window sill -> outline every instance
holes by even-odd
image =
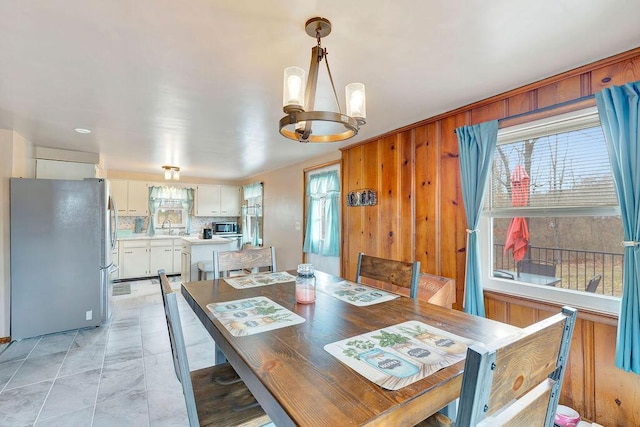
[[[486,296],[503,301],[516,303],[524,306],[537,308],[547,311],[558,311],[564,304],[578,309],[579,317],[604,324],[617,325],[620,307],[620,298],[591,294],[583,292],[514,282],[509,280],[492,279],[485,282],[484,291]]]

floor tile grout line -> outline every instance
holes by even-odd
[[[91,422],[90,425],[93,426],[95,419],[95,415],[98,402],[98,397],[100,390],[100,386],[102,381],[102,377],[104,369],[104,365],[109,338],[111,334],[111,329],[114,312],[113,307],[112,308],[111,317],[107,326],[107,330],[105,340],[105,344],[102,357],[102,362],[100,368],[100,374],[98,380],[98,384],[96,390],[96,394],[94,399],[93,410],[91,418]]]
[[[42,336],[40,336],[38,340],[39,341],[35,343],[33,347],[21,362],[17,369],[14,372],[11,377],[5,384],[0,391],[0,393],[1,393],[7,390],[7,387],[13,379],[17,373],[22,367],[35,348],[40,342],[42,340]],[[7,348],[15,342],[18,342],[16,341],[12,341],[8,347],[7,345]]]
[[[71,347],[76,338],[78,334],[78,330],[76,330],[74,336],[69,345],[66,352],[64,357],[58,369],[51,385],[39,410],[33,423],[34,426],[37,423],[40,416],[45,405],[58,378],[63,365],[67,357]],[[38,343],[39,344],[44,336],[43,335]],[[37,343],[34,347],[34,350],[37,346]]]

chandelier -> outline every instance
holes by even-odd
[[[165,165],[161,167],[164,169],[164,179],[167,180],[179,180],[180,178],[180,173],[179,175],[180,168],[176,166]]]
[[[305,25],[306,33],[317,40],[317,45],[312,48],[310,65],[305,89],[305,70],[299,67],[289,67],[284,70],[283,110],[287,115],[279,121],[280,134],[290,139],[302,142],[336,142],[345,140],[357,135],[360,126],[365,124],[366,112],[365,86],[361,83],[350,83],[345,87],[346,99],[346,115],[340,107],[328,62],[326,49],[321,47],[321,39],[331,33],[331,22],[324,18],[317,17],[308,20]],[[338,112],[328,111],[314,111],[319,64],[324,58]],[[314,133],[312,129],[315,123],[317,128],[328,131]],[[321,122],[329,122],[334,126],[328,126]]]

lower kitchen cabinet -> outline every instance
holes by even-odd
[[[151,241],[150,253],[149,262],[150,270],[149,275],[156,275],[159,269],[163,269],[169,274],[174,272],[173,263],[173,245],[153,246],[154,241]]]
[[[175,239],[173,245],[173,271],[176,273],[182,273],[182,239]]]
[[[173,274],[180,273],[181,265],[181,239],[137,239],[135,240],[123,240],[119,242],[119,253],[120,279],[156,276],[159,269],[164,269],[167,274]]]
[[[120,279],[140,277],[145,277],[149,275],[149,258],[148,243],[145,241],[136,241],[134,242],[121,242],[119,251],[120,255],[120,268],[121,272]]]

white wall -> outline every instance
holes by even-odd
[[[341,158],[341,152],[336,148],[335,152],[303,162],[255,176],[243,183],[263,182],[264,188],[263,208],[264,218],[263,233],[265,246],[275,246],[278,270],[295,269],[302,261],[303,232],[304,178],[304,169],[308,167],[318,165],[337,160]],[[298,222],[300,229],[295,229]]]
[[[34,177],[33,145],[21,136],[13,131],[0,129],[0,173],[0,338],[9,337],[10,333],[10,181],[10,177],[21,177],[30,178]]]

